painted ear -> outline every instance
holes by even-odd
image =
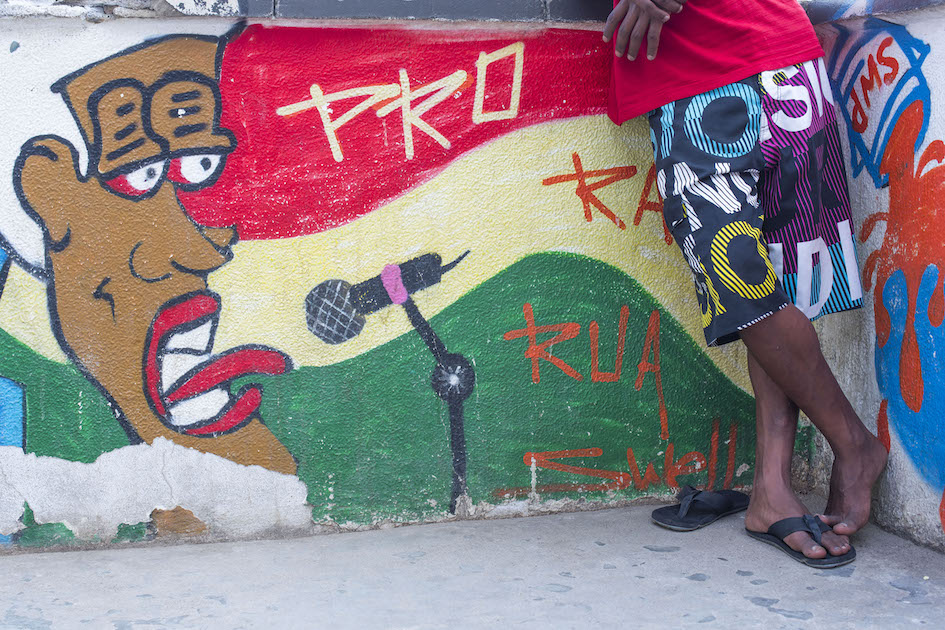
[[[43,227],[48,246],[54,249],[65,247],[69,232],[70,210],[83,195],[86,184],[78,172],[76,151],[68,141],[56,136],[40,136],[27,141],[23,146],[14,167],[13,177],[15,190],[21,204],[26,212]]]

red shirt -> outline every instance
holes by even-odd
[[[646,59],[646,37],[635,62],[623,57],[613,59],[608,115],[618,124],[673,101],[703,93],[767,70],[774,70],[820,57],[824,54],[809,20],[796,0],[688,0],[680,13],[672,15],[663,28],[656,60]]]

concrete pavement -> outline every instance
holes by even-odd
[[[859,559],[849,566],[825,572],[808,568],[744,534],[742,515],[730,517],[700,531],[680,534],[650,524],[650,505],[504,520],[454,522],[284,540],[133,548],[1,556],[0,561],[0,628],[106,628],[120,630],[170,628],[498,628],[683,627],[713,628],[884,628],[942,627],[945,610],[945,557],[870,526],[855,539]]]

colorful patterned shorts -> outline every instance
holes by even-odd
[[[737,340],[740,331],[793,302],[809,318],[862,306],[862,295],[853,241],[852,222],[833,100],[822,59],[757,75],[698,96],[673,102],[653,111],[648,115],[666,223],[693,271],[706,339],[710,347]]]

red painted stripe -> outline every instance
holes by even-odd
[[[940,516],[940,520],[943,527],[943,531],[945,531],[945,493],[943,493],[942,501],[941,501],[939,510]]]
[[[540,123],[581,116],[606,113],[608,79],[612,53],[597,31],[566,29],[534,29],[515,31],[471,29],[441,30],[394,28],[300,28],[253,25],[227,46],[222,63],[220,87],[223,104],[221,125],[234,132],[238,143],[216,184],[199,191],[178,193],[192,218],[210,227],[236,225],[241,239],[283,238],[319,232],[351,222],[429,180],[461,156],[510,132]],[[462,70],[466,80],[451,94],[419,117],[450,143],[445,147],[415,124],[412,128],[414,156],[407,157],[402,110],[398,105],[381,118],[382,101],[334,130],[343,158],[336,162],[320,112],[313,107],[288,115],[276,114],[279,108],[311,100],[311,86],[316,83],[325,95],[371,86],[392,86],[400,99],[400,72],[404,69],[412,93]],[[524,44],[521,91],[518,113],[511,119],[473,122],[477,86],[481,86],[484,112],[507,111],[511,102],[514,56],[496,60],[481,71],[480,57],[520,42]],[[366,95],[329,102],[332,122],[367,99]],[[409,102],[414,109],[437,95],[434,91]],[[487,173],[480,184],[490,185]]]
[[[718,446],[720,431],[720,419],[716,417],[713,421],[713,426],[710,441],[710,451],[708,465],[708,475],[706,489],[710,491],[714,489],[716,478],[716,474],[718,450]]]
[[[881,404],[877,419],[877,436],[888,453],[891,451],[891,439],[889,430],[888,409],[888,400],[884,399]]]
[[[737,432],[737,424],[733,422],[730,426],[728,449],[728,458],[723,485],[723,489],[731,489],[734,475],[735,467]]]

